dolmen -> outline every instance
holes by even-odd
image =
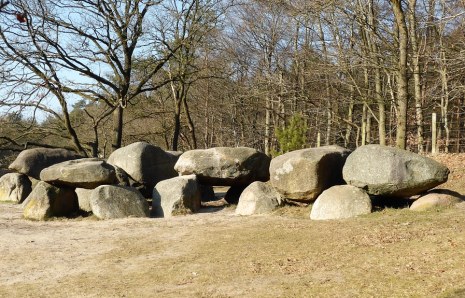
[[[347,183],[347,187],[335,186],[325,191],[317,198],[310,215],[311,219],[319,220],[347,218],[370,213],[371,205],[369,198],[373,199],[380,198],[386,201],[394,201],[421,195],[427,191],[447,181],[449,172],[448,168],[432,159],[421,155],[396,148],[378,145],[366,145],[358,148],[348,156],[342,171],[344,181]],[[413,205],[430,206],[440,206],[436,195],[433,199],[423,199],[424,203],[413,203],[412,209],[422,209]],[[443,199],[449,205],[459,200],[448,197]]]
[[[424,210],[428,208],[454,205],[462,200],[460,195],[434,191],[430,190],[447,181],[449,172],[448,168],[432,159],[418,154],[395,148],[378,145],[368,145],[357,148],[354,152],[338,146],[328,146],[298,150],[283,154],[272,159],[270,165],[270,181],[264,185],[253,184],[244,190],[240,198],[236,211],[237,215],[247,215],[269,213],[276,209],[284,202],[291,202],[313,204],[310,216],[312,220],[344,219],[371,213],[374,200],[400,201],[414,196],[421,197],[418,201],[412,204],[411,210]]]
[[[63,149],[35,148],[22,151],[8,169],[15,171],[0,178],[0,200],[7,200],[21,203],[24,209],[24,218],[38,220],[45,220],[53,217],[64,216],[70,217],[85,212],[94,214],[97,218],[104,219],[128,217],[149,217],[149,205],[146,198],[151,198],[153,187],[160,181],[177,176],[174,166],[179,155],[173,152],[167,152],[157,147],[144,142],[137,142],[117,150],[112,153],[107,161],[96,158],[84,158],[71,151]],[[143,194],[149,193],[145,198]]]
[[[228,203],[237,203],[239,197],[246,187],[256,181],[269,181],[269,170],[270,158],[266,155],[253,148],[241,147],[234,148],[224,147],[218,147],[216,148],[191,150],[184,153],[180,156],[174,167],[175,170],[179,173],[179,177],[172,178],[158,183],[153,190],[152,210],[156,216],[168,217],[179,213],[183,214],[196,212],[200,207],[202,198],[205,194],[211,192],[212,186],[230,186],[225,198]]]
[[[211,200],[214,195],[213,186],[230,186],[225,198],[231,204],[237,204],[236,214],[241,216],[260,214],[269,214],[286,203],[298,204],[313,204],[309,219],[316,220],[343,219],[371,213],[373,202],[380,199],[394,202],[408,198],[419,198],[410,208],[417,211],[454,205],[462,201],[462,195],[445,190],[432,189],[447,181],[449,172],[447,167],[427,157],[395,148],[377,145],[364,145],[353,151],[337,146],[302,149],[283,154],[272,159],[256,149],[244,147],[231,148],[226,147],[192,150],[183,153],[166,151],[156,146],[143,142],[137,142],[114,151],[107,160],[96,158],[83,158],[74,152],[62,149],[36,148],[22,151],[9,168],[12,172],[0,177],[0,201],[8,201],[22,204],[24,217],[33,220],[45,220],[59,216],[70,217],[85,213],[104,219],[131,217],[168,217],[199,212],[202,201]]]

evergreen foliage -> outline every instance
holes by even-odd
[[[290,120],[288,125],[284,127],[275,130],[275,135],[277,140],[279,144],[279,152],[273,152],[273,156],[280,155],[294,150],[303,149],[307,143],[307,135],[308,127],[306,122],[302,115],[303,114],[294,114]]]

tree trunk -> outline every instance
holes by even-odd
[[[408,106],[408,87],[407,64],[407,56],[408,34],[404,11],[401,4],[401,0],[390,0],[393,10],[398,31],[398,51],[399,49],[398,58],[397,81],[397,123],[396,146],[401,149],[406,149],[407,114]]]
[[[181,128],[181,118],[180,120],[181,114],[181,101],[176,99],[175,100],[174,122],[174,128],[173,133],[171,150],[176,151],[178,150],[178,146]]]
[[[423,148],[424,143],[423,132],[423,121],[421,83],[420,69],[419,56],[420,56],[417,37],[416,30],[416,0],[409,0],[409,21],[410,37],[412,48],[413,55],[412,60],[413,69],[414,89],[415,108],[416,114],[415,112],[417,131],[417,147],[419,153],[423,153],[424,149]]]
[[[376,42],[375,38],[377,35],[377,29],[374,20],[375,17],[374,14],[373,0],[369,1],[369,10],[368,21],[371,28],[370,34],[367,34],[370,42],[371,47],[371,51],[373,63],[374,80],[375,88],[375,97],[378,108],[378,123],[379,145],[386,145],[386,126],[385,104],[384,100],[382,96],[381,63],[379,46]]]
[[[326,72],[324,76],[325,86],[325,93],[326,99],[325,97],[326,107],[326,128],[325,145],[330,145],[330,140],[332,129],[332,119],[333,115],[332,106],[330,86],[329,77]],[[319,19],[318,26],[319,24],[320,41],[322,42],[323,56],[326,64],[329,61],[328,56],[325,37],[323,27],[322,29],[321,19]]]
[[[367,118],[367,105],[364,101],[362,108],[362,117],[361,134],[361,144],[362,146],[366,145],[366,136]]]
[[[113,140],[112,149],[113,151],[119,148],[121,148],[122,144],[123,126],[123,113],[124,109],[123,109],[120,104],[113,112]]]
[[[270,134],[271,128],[270,130],[271,120],[271,102],[268,96],[266,97],[265,110],[265,136],[264,153],[269,156],[271,155],[270,148],[271,139],[270,138]]]
[[[344,139],[344,145],[347,149],[350,143],[350,139],[352,130],[353,117],[354,99],[354,87],[352,86],[350,86],[350,99],[347,117],[347,122],[346,131]]]
[[[186,117],[192,143],[191,149],[197,149],[197,145],[196,134],[194,123],[190,114],[189,108],[187,102],[187,97],[185,94],[182,99],[183,106]]]

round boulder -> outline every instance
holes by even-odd
[[[31,182],[27,176],[23,174],[13,173],[9,173],[0,177],[0,201],[22,203],[31,192],[32,190]]]
[[[133,188],[120,186],[108,185],[102,185],[93,190],[90,196],[90,204],[93,214],[100,219],[109,219],[131,217],[149,217],[149,207],[146,200],[139,191]]]
[[[254,182],[245,189],[240,196],[238,204],[235,211],[236,215],[244,215],[263,214],[270,213],[281,205],[281,197],[279,193],[268,183],[260,182]]]
[[[426,194],[417,199],[410,207],[410,210],[417,211],[422,211],[429,210],[437,208],[442,208],[449,207],[456,204],[463,202],[463,197],[459,193],[448,190],[442,189],[433,189]]]
[[[366,190],[369,194],[390,197],[408,197],[421,193],[447,181],[449,172],[447,167],[429,158],[410,152],[396,148],[378,145],[366,145],[358,148],[348,157],[343,170],[343,178],[349,184]]]
[[[303,149],[294,151],[278,156],[271,161],[270,170],[270,180],[272,185],[284,198],[303,202],[314,201],[322,191],[334,185],[341,184],[345,184],[342,179],[342,169],[346,159],[350,152],[349,150],[338,146],[323,146],[325,147]]]
[[[372,204],[369,195],[363,190],[353,186],[347,185],[337,185],[339,186],[334,186],[326,190],[318,197],[313,206],[311,211],[310,218],[313,220],[319,220],[342,219],[355,217],[359,215],[372,213]]]
[[[95,158],[85,158],[83,159],[72,160],[56,164],[42,170],[40,176],[41,180],[54,185],[81,188],[93,189],[101,185],[108,184],[112,184],[116,182],[116,173],[114,167],[103,160]]]
[[[245,186],[255,181],[269,181],[269,170],[270,158],[266,155],[252,148],[242,147],[235,148],[225,147],[216,147],[218,148],[192,150],[184,153],[180,156],[175,166],[175,170],[181,175],[188,175],[195,174],[198,178],[199,183],[215,186]]]
[[[9,169],[27,175],[36,179],[40,180],[40,173],[43,169],[48,167],[54,164],[69,160],[81,158],[77,153],[69,150],[62,149],[38,148],[34,148],[25,150],[20,153],[15,160],[9,167]]]

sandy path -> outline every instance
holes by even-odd
[[[197,214],[166,219],[129,219],[98,221],[90,218],[37,222],[22,220],[20,206],[0,203],[0,297],[315,297],[433,297],[447,293],[464,293],[465,255],[465,207],[416,214],[408,210],[390,210],[348,220],[320,222],[311,221],[306,217],[295,217],[274,215],[243,217],[235,216],[231,207],[218,212]]]
[[[125,288],[124,274],[129,271],[146,269],[161,259],[172,259],[189,251],[190,230],[199,224],[205,227],[216,225],[215,229],[219,228],[218,223],[220,216],[223,223],[226,219],[235,220],[228,212],[222,211],[218,214],[213,213],[207,214],[203,213],[188,217],[179,217],[171,220],[161,219],[128,219],[100,221],[86,219],[80,220],[61,220],[42,222],[26,221],[21,218],[21,207],[16,205],[0,204],[0,249],[1,255],[0,294],[29,295],[33,297],[60,294],[65,290],[69,296],[100,295],[99,285],[105,285],[105,279],[113,277],[122,277],[121,289],[108,290],[111,295],[120,296]],[[75,284],[66,290],[68,280],[84,281],[83,284]],[[94,291],[89,283],[95,282],[96,290]],[[141,246],[145,247],[144,251],[136,251]],[[154,253],[147,255],[147,248]],[[85,281],[94,277],[95,281]],[[149,279],[140,281],[150,283]]]

